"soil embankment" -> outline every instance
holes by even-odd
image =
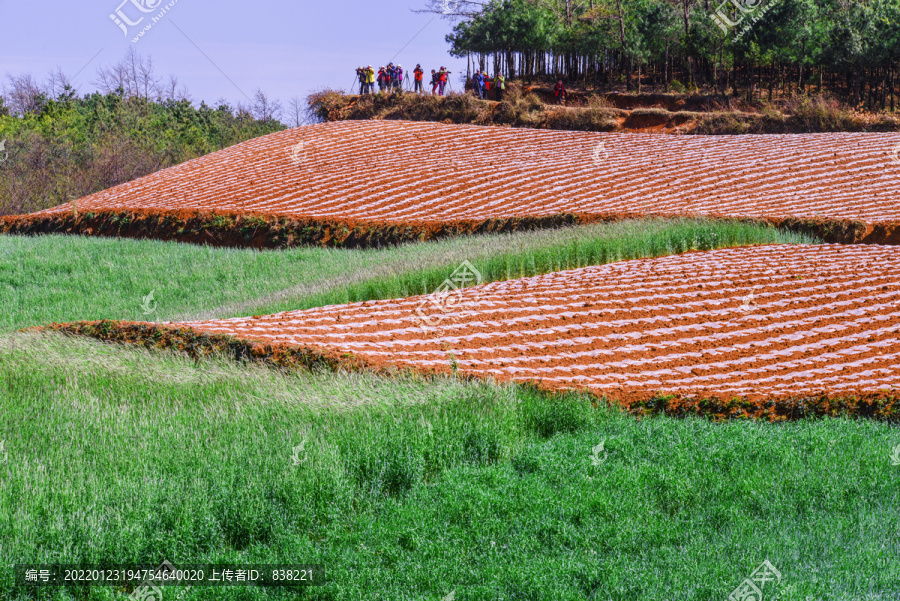
[[[373,119],[427,121],[460,124],[497,125],[543,129],[588,131],[689,134],[755,134],[876,131],[885,132],[900,131],[900,117],[886,113],[871,114],[857,112],[820,98],[804,98],[777,104],[751,103],[729,97],[663,93],[640,94],[570,92],[564,107],[558,104],[550,87],[526,86],[513,88],[500,102],[492,92],[485,101],[468,94],[449,95],[445,97],[405,95],[343,95],[337,92],[324,92],[311,96],[311,110],[325,121]]]
[[[311,245],[353,248],[379,247],[459,236],[522,231],[654,217],[672,217],[672,215],[632,214],[559,214],[542,217],[517,217],[435,223],[431,222],[383,223],[354,220],[322,219],[256,214],[192,211],[132,210],[119,212],[107,211],[90,214],[68,214],[4,217],[0,218],[0,233],[23,235],[62,234],[151,239],[237,248],[279,249]],[[891,223],[866,224],[860,221],[834,219],[771,218],[739,220],[813,235],[828,243],[900,245],[900,225]],[[731,220],[735,218],[723,216],[710,219]]]

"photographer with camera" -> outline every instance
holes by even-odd
[[[423,77],[424,73],[422,68],[420,64],[417,64],[414,70],[414,93],[421,95],[425,94],[424,93],[423,88]]]
[[[359,84],[359,94],[362,95],[366,93],[367,87],[367,81],[366,72],[364,67],[357,67],[356,72],[356,77]]]
[[[439,82],[439,95],[444,96],[445,88],[448,82],[450,73],[452,73],[442,66],[438,74]]]
[[[365,69],[366,87],[366,93],[370,94],[374,93],[375,77],[375,71],[371,64]]]

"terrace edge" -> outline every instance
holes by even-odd
[[[900,245],[900,223],[867,223],[856,220],[828,218],[780,217],[761,218],[708,215],[641,213],[606,213],[585,214],[563,213],[545,216],[517,216],[441,222],[412,221],[395,223],[346,219],[324,219],[286,215],[216,211],[177,211],[137,210],[88,212],[80,213],[75,209],[65,213],[21,215],[0,217],[0,234],[25,235],[64,234],[163,240],[235,248],[279,249],[310,245],[352,248],[371,248],[476,234],[505,233],[633,219],[658,218],[704,218],[719,221],[738,221],[812,235],[828,243]]]
[[[488,376],[458,373],[450,366],[426,369],[403,365],[381,364],[353,354],[315,348],[257,342],[226,334],[201,333],[187,327],[178,327],[155,323],[104,320],[51,324],[46,326],[29,328],[25,331],[53,331],[72,336],[85,336],[112,343],[136,345],[152,350],[174,350],[185,353],[196,360],[221,354],[233,360],[259,363],[273,368],[367,372],[382,375],[415,375],[429,377],[452,375],[468,381],[501,381]],[[900,422],[900,390],[885,390],[836,396],[825,392],[752,398],[723,394],[718,395],[656,392],[625,392],[601,395],[591,390],[542,386],[540,382],[518,383],[543,394],[558,395],[581,392],[595,396],[595,403],[616,407],[638,417],[649,417],[662,414],[673,417],[697,416],[717,421],[738,420],[794,421],[813,418],[858,417],[894,423]]]

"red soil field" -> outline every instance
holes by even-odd
[[[343,121],[297,128],[255,139],[34,215],[39,218],[104,211],[134,211],[175,213],[208,212],[315,219],[358,224],[441,224],[515,217],[542,217],[565,214],[596,218],[646,215],[740,217],[776,220],[787,218],[855,220],[883,228],[878,240],[893,242],[900,237],[900,160],[897,156],[900,134],[861,133],[719,136],[685,136],[552,131],[395,121]]]
[[[628,405],[660,396],[661,392],[707,399],[741,398],[755,402],[804,397],[838,399],[856,397],[900,399],[900,247],[868,245],[774,245],[689,253],[670,257],[629,261],[453,290],[445,294],[341,305],[246,318],[163,324],[168,329],[188,328],[199,333],[224,334],[273,346],[309,349],[331,356],[349,352],[370,366],[397,365],[424,371],[448,372],[455,360],[460,374],[506,381],[531,382],[548,389],[585,389]]]

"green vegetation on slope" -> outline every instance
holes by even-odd
[[[284,129],[284,125],[274,120],[258,120],[244,110],[224,105],[213,107],[201,103],[197,109],[187,100],[153,100],[116,93],[104,95],[96,93],[79,98],[70,92],[55,99],[36,98],[37,106],[22,116],[0,114],[0,140],[6,140],[7,158],[0,163],[0,215],[28,213],[67,203],[87,195],[256,137]]]
[[[503,280],[639,257],[661,256],[696,249],[707,249],[751,244],[816,242],[808,237],[744,223],[682,219],[626,221],[553,230],[469,237],[379,249],[300,248],[280,252],[219,248],[155,241],[66,236],[0,237],[0,331],[58,322],[103,319],[154,321],[236,317],[332,304],[431,293],[465,259],[477,266],[486,281]]]
[[[13,586],[11,565],[30,562],[201,563],[321,563],[328,569],[329,585],[306,590],[304,599],[442,599],[454,590],[457,601],[506,599],[723,600],[766,558],[783,573],[780,600],[894,599],[900,587],[900,467],[891,465],[891,449],[900,442],[896,427],[870,421],[828,420],[782,424],[634,418],[593,406],[585,396],[551,398],[520,387],[461,382],[453,379],[377,378],[362,374],[289,373],[218,361],[191,362],[187,358],[50,335],[14,334],[0,337],[0,440],[5,441],[0,469],[0,599],[125,599],[125,593],[98,587],[77,596],[47,588],[31,596]],[[289,591],[226,587],[189,590],[187,601],[294,599]]]

